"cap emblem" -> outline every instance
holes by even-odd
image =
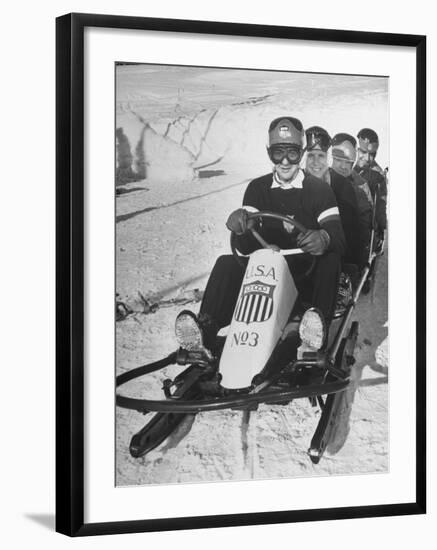
[[[283,125],[282,127],[281,125],[278,131],[280,137],[284,139],[287,138],[291,138],[292,134],[289,126]]]

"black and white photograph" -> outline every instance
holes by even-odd
[[[390,241],[389,78],[379,75],[315,73],[119,62],[115,63],[115,377],[116,383],[115,486],[179,484],[389,473],[389,383],[388,253]]]
[[[395,2],[275,3],[210,2],[61,0],[55,3],[7,3],[3,19],[3,163],[2,230],[3,320],[2,361],[6,381],[2,395],[2,548],[55,550],[88,548],[110,550],[126,545],[163,550],[290,547],[322,546],[324,550],[409,549],[435,538],[437,485],[434,464],[437,370],[433,364],[437,266],[432,211],[437,201],[437,185],[427,185],[427,169],[435,147],[434,119],[437,88],[437,31],[430,2],[420,0],[402,10]]]

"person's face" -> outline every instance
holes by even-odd
[[[375,159],[376,153],[370,151],[363,147],[358,147],[357,152],[357,165],[361,168],[363,168],[370,165],[373,161]]]
[[[328,169],[327,153],[320,150],[317,149],[307,152],[306,159],[306,171],[310,174],[318,178],[322,178]]]
[[[275,169],[277,174],[282,181],[287,182],[292,181],[297,174],[299,170],[299,164],[291,164],[286,156],[280,163],[275,163]]]
[[[302,154],[299,148],[292,146],[290,147],[280,144],[271,147],[268,151],[270,159],[274,165],[276,173],[281,180],[285,182],[292,181],[297,174],[299,167],[299,162]]]
[[[332,164],[332,169],[344,177],[347,177],[351,175],[354,163],[350,160],[336,157],[333,157]]]

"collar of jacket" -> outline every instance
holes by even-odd
[[[305,176],[304,171],[300,169],[295,177],[292,181],[288,182],[281,182],[276,173],[276,171],[273,172],[273,176],[271,188],[273,189],[276,188],[289,189],[296,188],[301,189],[303,185],[303,181]]]

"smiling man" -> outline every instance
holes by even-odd
[[[354,137],[346,133],[337,133],[332,140],[332,169],[339,174],[346,178],[350,177],[357,157],[356,148],[357,144]]]
[[[329,171],[328,156],[328,151],[331,145],[331,138],[328,132],[324,128],[317,126],[312,126],[306,130],[307,151],[306,152],[305,171],[314,176],[327,181],[328,171]]]
[[[267,152],[272,164],[272,171],[250,182],[243,197],[243,206],[230,214],[225,226],[237,235],[237,248],[246,255],[261,247],[250,231],[253,221],[249,219],[249,214],[256,211],[273,212],[293,218],[302,224],[308,230],[303,234],[297,232],[293,225],[266,218],[257,228],[260,235],[270,244],[283,249],[299,247],[308,254],[316,258],[314,269],[305,281],[296,283],[301,294],[306,296],[311,304],[319,309],[329,324],[334,310],[342,258],[345,248],[345,240],[335,196],[329,185],[320,179],[304,173],[300,166],[304,151],[305,135],[302,124],[297,118],[286,116],[273,120],[268,129],[268,141]],[[182,312],[177,318],[177,326],[181,327],[180,333],[195,334],[197,329],[206,348],[214,340],[217,330],[230,323],[244,275],[244,268],[238,264],[232,255],[226,255],[218,258],[209,278],[201,304],[199,318],[187,311]],[[285,256],[292,274],[302,258],[298,256]]]
[[[353,171],[366,180],[373,198],[376,202],[375,209],[375,214],[378,233],[381,239],[387,225],[387,185],[384,171],[380,167],[375,160],[379,146],[379,139],[377,133],[373,130],[369,128],[363,128],[358,133],[358,146],[357,153],[358,155],[356,164]]]
[[[278,227],[277,223],[267,223],[265,229],[269,234],[270,241],[283,248],[290,248],[290,244],[293,240],[306,252],[318,256],[333,250],[342,255],[344,251],[344,237],[341,225],[337,203],[331,189],[324,182],[310,174],[305,174],[300,165],[304,151],[305,134],[300,120],[293,117],[281,117],[272,121],[268,130],[269,142],[266,150],[272,163],[272,172],[256,179],[249,183],[243,199],[243,208],[233,212],[227,221],[227,227],[238,234],[246,232],[247,213],[258,210],[271,211],[294,217],[309,229],[305,235],[298,235],[289,227]],[[240,239],[240,246],[247,249],[244,239]]]

